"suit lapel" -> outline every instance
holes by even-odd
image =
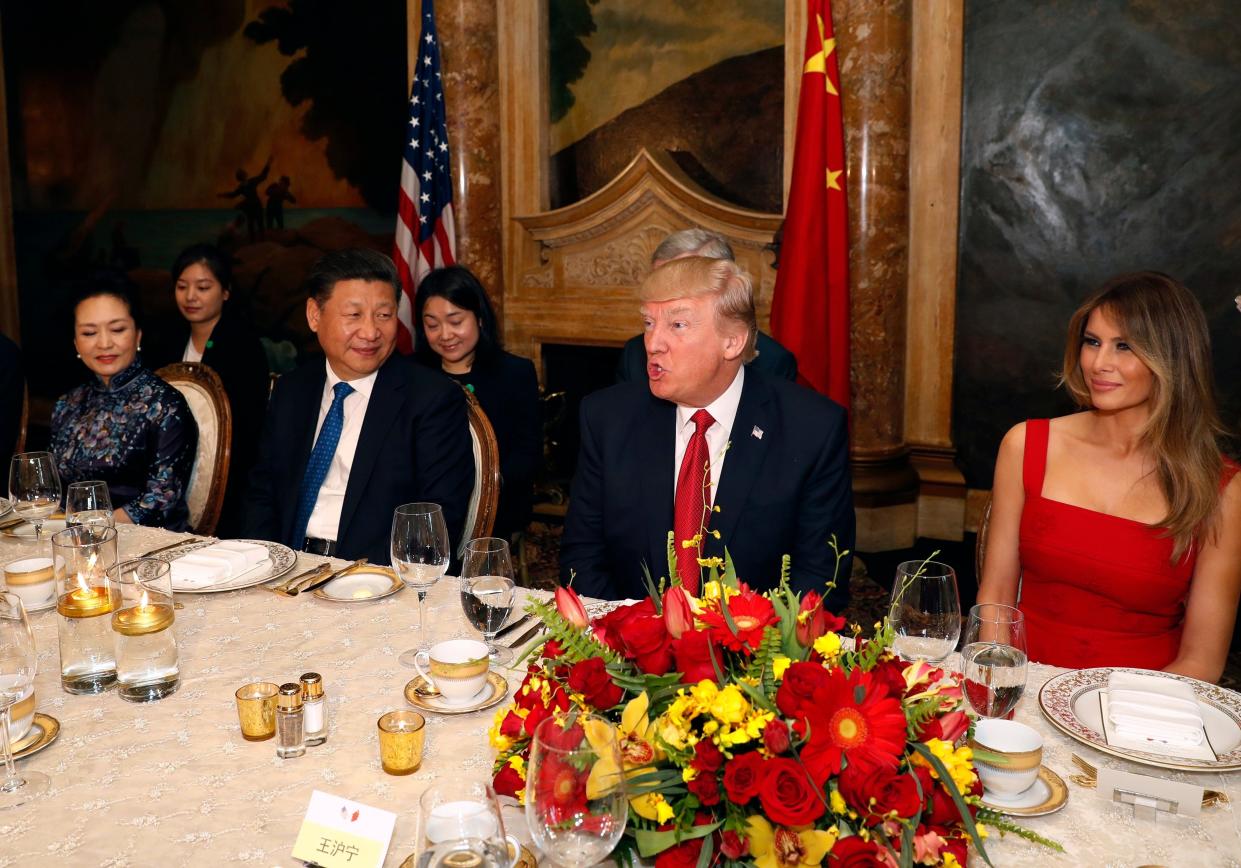
[[[312,374],[289,399],[293,406],[291,412],[293,420],[290,430],[303,432],[299,441],[294,444],[295,451],[292,456],[292,485],[286,487],[283,493],[284,502],[281,514],[285,517],[283,535],[286,540],[292,532],[293,523],[296,519],[297,506],[301,483],[313,447],[326,375],[325,363],[321,361],[314,365]],[[295,548],[301,548],[302,540],[296,540]]]
[[[646,517],[642,538],[650,541],[649,565],[653,577],[658,577],[667,572],[666,537],[673,528],[675,441],[676,412],[674,404],[651,396],[650,410],[635,436],[634,454],[639,456],[639,498],[635,507]]]
[[[343,503],[337,536],[338,542],[344,539],[351,520],[361,500],[370,477],[381,454],[390,429],[402,408],[406,381],[400,376],[396,358],[391,358],[381,367],[372,391],[356,448]]]
[[[742,513],[750,492],[759,475],[768,450],[776,433],[775,418],[770,411],[770,393],[764,382],[751,371],[747,371],[737,412],[729,438],[730,442],[714,502],[720,511],[713,513],[709,527],[720,532],[721,542],[708,537],[707,552],[722,555],[723,549],[735,536]],[[764,431],[765,437],[757,436],[756,429]]]

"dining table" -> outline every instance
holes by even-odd
[[[30,803],[0,813],[0,866],[53,865],[298,865],[291,852],[314,789],[395,813],[396,822],[385,865],[398,866],[417,849],[419,795],[437,780],[489,779],[494,755],[486,734],[502,704],[475,713],[444,715],[427,712],[424,758],[418,771],[402,778],[384,773],[378,752],[377,719],[387,711],[412,708],[403,692],[415,673],[396,659],[407,648],[477,634],[466,622],[456,581],[445,577],[428,594],[424,632],[419,632],[416,594],[408,589],[380,599],[339,603],[308,594],[288,598],[260,586],[220,593],[179,594],[174,630],[179,658],[181,687],[169,697],[142,705],[121,700],[114,690],[95,695],[70,695],[60,688],[56,609],[30,614],[38,651],[37,709],[61,724],[56,741],[17,763],[50,776],[50,789]],[[1044,736],[1044,763],[1068,781],[1074,752],[1094,765],[1186,781],[1226,792],[1232,801],[1204,809],[1197,819],[1166,815],[1140,820],[1133,809],[1070,781],[1066,805],[1054,814],[1014,821],[1064,847],[1063,855],[1010,834],[992,831],[984,844],[994,866],[1241,866],[1241,772],[1199,773],[1153,770],[1084,746],[1050,725],[1038,708],[1038,687],[1064,669],[1033,663],[1014,718],[1036,728]],[[247,742],[240,732],[234,692],[249,681],[290,682],[309,670],[322,674],[326,697],[328,740],[296,758],[278,759],[274,741]],[[119,555],[125,559],[189,536],[152,528],[120,526]],[[49,541],[0,537],[0,563],[50,553]],[[507,831],[530,843],[522,809],[509,803],[504,810]],[[299,552],[295,572],[327,559]],[[511,691],[521,683],[522,670],[501,668]],[[524,601],[547,593],[521,588]]]

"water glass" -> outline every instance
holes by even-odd
[[[115,527],[115,518],[107,484],[98,480],[72,482],[66,491],[65,504],[66,526],[85,525],[95,527]]]
[[[20,598],[10,593],[0,592],[0,743],[4,764],[4,774],[0,781],[0,809],[15,807],[27,803],[47,789],[49,780],[46,774],[25,769],[19,775],[13,760],[10,733],[10,718],[13,708],[28,694],[32,695],[36,669],[37,654],[33,634]]]
[[[107,571],[117,563],[117,531],[113,528],[97,528],[79,526],[62,530],[52,536],[53,571],[56,580],[59,642],[62,686],[65,691],[74,694],[100,693],[116,682],[116,656],[110,616],[119,603],[120,597],[108,580]]]
[[[23,519],[34,525],[36,532],[36,539],[40,537],[43,522],[59,508],[61,495],[61,485],[54,458],[49,452],[29,452],[13,455],[11,462],[9,481],[9,494],[12,499],[15,516]]]
[[[898,566],[891,596],[889,622],[895,634],[894,649],[905,661],[939,662],[956,648],[961,629],[961,612],[955,572],[950,566],[927,560],[904,562]]]
[[[139,558],[118,563],[108,571],[109,581],[120,597],[119,607],[112,613],[111,624],[115,639],[118,694],[127,701],[146,702],[158,700],[175,692],[180,684],[177,646],[172,628],[175,618],[170,563],[154,558]]]
[[[513,652],[509,649],[497,647],[494,643],[495,636],[508,618],[516,598],[514,573],[508,541],[500,538],[480,538],[467,542],[462,565],[461,590],[463,608],[471,624],[483,633],[492,663],[507,664],[513,660]]]
[[[1027,642],[1026,625],[1023,613],[1015,607],[994,603],[982,603],[971,607],[962,652],[965,696],[976,714],[986,718],[1004,717],[1010,713],[1024,692],[1027,676]]]
[[[449,779],[435,783],[423,793],[420,799],[421,854],[418,863],[421,868],[451,868],[455,866],[477,866],[481,868],[507,868],[510,864],[509,847],[499,803],[491,785],[485,781]]]
[[[432,503],[412,503],[399,506],[394,513],[391,537],[391,566],[404,583],[416,591],[419,609],[418,629],[425,637],[425,600],[428,592],[447,571],[450,561],[450,542],[441,507]],[[413,667],[415,655],[428,644],[424,640],[422,648],[408,649],[397,658],[402,665]]]

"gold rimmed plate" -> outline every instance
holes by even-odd
[[[520,852],[515,861],[512,862],[511,868],[538,868],[539,863],[533,852],[528,846],[520,845]],[[400,868],[415,868],[417,854],[412,854],[401,863]],[[510,859],[514,858],[514,849],[520,844],[511,834],[507,840]]]
[[[55,533],[64,530],[67,526],[63,513],[57,513],[43,522],[37,538],[41,540],[48,539]],[[4,529],[0,533],[11,538],[25,540],[36,540],[36,529],[34,524],[27,521]]]
[[[417,708],[439,714],[465,714],[493,707],[504,699],[508,692],[508,684],[502,676],[495,672],[487,672],[487,683],[479,694],[463,703],[450,703],[437,694],[425,695],[425,691],[433,689],[422,675],[417,676],[405,685],[404,694],[408,702]]]
[[[365,602],[389,596],[399,592],[405,585],[391,568],[366,564],[348,570],[322,587],[313,592],[315,597],[335,602]]]
[[[1046,765],[1041,765],[1035,783],[1023,793],[1008,798],[984,792],[981,801],[983,806],[999,813],[1011,816],[1034,817],[1050,814],[1060,810],[1068,801],[1068,789],[1063,779]]]
[[[58,720],[48,715],[36,711],[30,731],[23,738],[12,745],[14,759],[21,759],[32,755],[44,749],[57,739],[60,731],[60,724]]]

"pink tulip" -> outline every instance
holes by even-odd
[[[586,629],[589,625],[590,619],[578,594],[570,588],[562,586],[555,590],[555,602],[557,610],[569,623],[580,629]]]
[[[694,621],[693,608],[688,594],[681,585],[672,585],[666,591],[663,600],[663,616],[666,630],[675,639],[679,639],[686,631],[694,629]]]

